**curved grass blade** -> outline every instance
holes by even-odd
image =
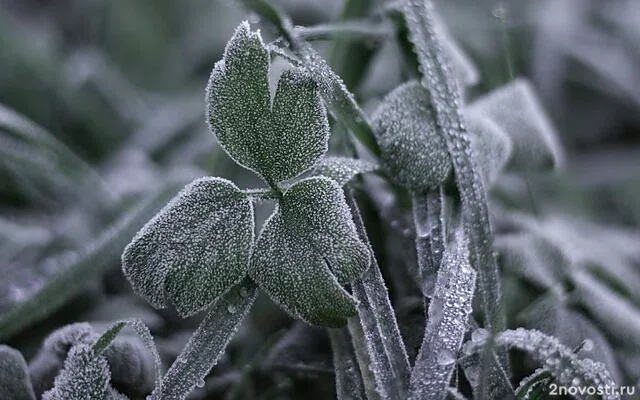
[[[423,72],[422,84],[431,94],[439,133],[444,139],[453,164],[455,177],[462,204],[462,213],[466,234],[469,240],[470,259],[471,265],[478,271],[479,295],[485,326],[494,333],[505,329],[506,322],[501,303],[500,275],[493,252],[493,242],[486,194],[481,173],[475,162],[471,149],[471,144],[461,112],[460,92],[451,65],[444,52],[440,41],[437,36],[433,16],[435,12],[432,0],[404,0],[403,7],[409,32]],[[484,397],[486,389],[487,369],[482,368],[481,393]],[[500,358],[503,365],[508,367],[508,359],[503,353]],[[483,358],[488,361],[489,354],[484,354]],[[486,352],[491,352],[489,345]]]
[[[501,332],[495,336],[494,345],[507,348],[515,348],[526,352],[543,365],[555,379],[559,386],[571,386],[579,388],[593,386],[602,386],[612,388],[617,386],[604,364],[588,358],[579,358],[574,351],[560,343],[555,337],[546,335],[539,331],[518,328],[514,330],[508,330]],[[487,344],[484,340],[468,342],[467,352],[472,352]],[[619,395],[611,393],[605,393],[601,397],[606,400],[620,399]]]
[[[372,262],[369,268],[361,277],[352,284],[353,296],[361,303],[357,306],[359,323],[365,336],[365,342],[370,360],[370,368],[374,375],[378,393],[382,399],[405,399],[410,375],[410,367],[406,350],[398,326],[394,311],[391,305],[386,287],[375,257],[372,257]],[[347,193],[346,199],[352,213],[356,227],[361,238],[365,243],[369,243],[365,228],[359,210],[351,193]]]
[[[257,286],[249,278],[245,279],[216,301],[181,353],[170,367],[159,385],[150,396],[150,400],[183,400],[197,386],[204,386],[204,379],[222,355],[227,345],[243,320],[257,296]]]
[[[20,166],[24,165],[27,169],[31,169],[37,176],[46,180],[55,179],[51,175],[51,169],[44,168],[47,164],[55,166],[56,175],[64,175],[70,185],[82,191],[83,196],[88,196],[102,203],[112,197],[100,178],[90,165],[85,162],[66,146],[46,130],[4,105],[0,104],[0,136],[4,141],[15,144],[18,148],[13,151],[3,143],[2,149],[3,159],[9,157]],[[44,159],[44,164],[34,163],[34,157]],[[61,180],[60,176],[56,179]]]
[[[367,400],[365,392],[364,385],[352,343],[349,339],[349,335],[348,330],[344,328],[338,329],[328,329],[328,331],[331,342],[336,383],[336,394],[338,400]]]
[[[411,375],[409,394],[409,400],[431,399],[438,400],[446,397],[450,381],[456,366],[456,360],[464,335],[468,328],[475,285],[476,273],[469,264],[467,244],[463,232],[459,230],[454,241],[446,250],[441,267],[437,274],[437,280],[433,297],[429,306],[427,323],[424,338]]]
[[[182,179],[173,179],[171,182],[146,198],[132,210],[119,218],[111,227],[107,229],[80,252],[70,259],[64,256],[61,262],[61,272],[43,285],[34,295],[23,302],[17,304],[8,311],[0,316],[0,340],[4,340],[25,328],[41,320],[57,310],[85,288],[87,281],[99,277],[110,268],[115,265],[124,247],[141,226],[155,214],[159,208],[167,202],[186,182]]]

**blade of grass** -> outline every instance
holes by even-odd
[[[258,293],[257,286],[249,278],[245,279],[216,301],[181,353],[168,370],[161,383],[151,395],[151,400],[183,400],[197,386],[204,386],[204,379],[225,351],[226,347],[244,318],[248,313]]]

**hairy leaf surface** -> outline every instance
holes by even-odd
[[[270,59],[259,32],[251,32],[248,23],[244,22],[238,28],[226,47],[223,59],[214,66],[207,90],[207,115],[210,128],[229,155],[239,164],[258,173],[270,184],[294,177],[313,166],[328,149],[328,120],[315,81],[301,69],[295,68],[284,71],[279,80],[275,96],[272,103],[269,91],[268,75]]]
[[[253,210],[251,202],[232,182],[218,178],[201,178],[188,185],[172,201],[141,229],[124,251],[122,258],[124,272],[136,292],[157,308],[166,307],[168,299],[174,304],[181,315],[188,316],[201,311],[243,278],[246,273],[254,233]]]
[[[336,327],[344,325],[347,318],[355,315],[355,300],[339,285],[350,283],[369,266],[370,256],[366,247],[359,239],[341,188],[335,181],[324,177],[315,177],[302,180],[288,189],[276,210],[265,224],[256,244],[251,263],[249,274],[270,297],[290,313],[312,324]]]

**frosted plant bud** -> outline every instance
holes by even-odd
[[[363,173],[375,171],[379,167],[375,164],[366,160],[343,157],[324,157],[311,171],[311,175],[320,175],[328,177],[336,181],[339,185],[343,186],[357,175]]]
[[[214,66],[207,89],[207,119],[211,130],[227,153],[239,164],[259,174],[270,184],[295,177],[311,167],[325,154],[328,148],[329,129],[326,111],[321,101],[316,82],[303,69],[295,68],[284,71],[279,80],[273,102],[270,96],[268,78],[270,59],[259,32],[251,32],[247,22],[243,22],[236,30],[226,47],[223,59]]]
[[[136,293],[140,295],[157,308],[165,307],[169,299],[182,316],[190,316],[207,307],[246,275],[250,249],[254,240],[253,206],[247,196],[231,182],[224,179],[208,177],[199,179],[186,186],[176,197],[139,231],[125,250],[122,257],[123,271]]]
[[[394,182],[409,190],[418,192],[437,187],[443,183],[451,172],[452,166],[444,139],[437,132],[433,107],[428,92],[416,81],[410,81],[400,86],[387,95],[383,102],[374,115],[373,124],[381,151],[381,163],[384,170]]]
[[[516,79],[510,83],[491,92],[475,101],[469,105],[469,110],[490,119],[507,134],[511,137],[513,144],[513,153],[508,166],[518,170],[556,168],[563,163],[563,156],[561,146],[552,124],[541,105],[530,83],[524,79]]]
[[[341,187],[333,180],[323,177],[313,177],[298,182],[286,191],[278,207],[266,223],[258,239],[252,256],[249,274],[266,293],[287,311],[311,324],[324,326],[337,327],[346,324],[346,319],[356,315],[356,301],[340,286],[356,279],[370,265],[370,255],[367,247],[359,238]]]

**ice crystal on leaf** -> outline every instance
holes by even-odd
[[[245,276],[254,234],[253,210],[251,202],[232,182],[219,178],[209,178],[197,179],[189,185],[149,222],[145,225],[126,248],[122,258],[124,272],[136,292],[156,307],[165,307],[168,299],[174,304],[181,315],[189,316],[208,306]]]
[[[349,283],[357,277],[370,265],[370,253],[359,238],[341,187],[333,180],[323,177],[313,177],[298,182],[286,191],[278,207],[265,224],[256,244],[252,257],[249,274],[268,295],[290,313],[312,324],[328,326],[343,326],[347,318],[356,315],[355,300],[339,285]]]
[[[328,148],[329,129],[327,116],[319,94],[316,82],[303,69],[295,68],[284,71],[279,80],[273,102],[270,97],[268,77],[270,58],[258,32],[251,32],[248,23],[244,22],[238,28],[226,47],[223,59],[216,64],[212,72],[207,90],[207,116],[210,128],[228,154],[239,164],[258,173],[270,184],[295,177],[311,167],[324,155]]]
[[[339,185],[343,186],[357,175],[362,173],[375,171],[379,166],[366,160],[343,157],[324,157],[311,171],[312,175],[320,175],[328,177],[336,181]]]

